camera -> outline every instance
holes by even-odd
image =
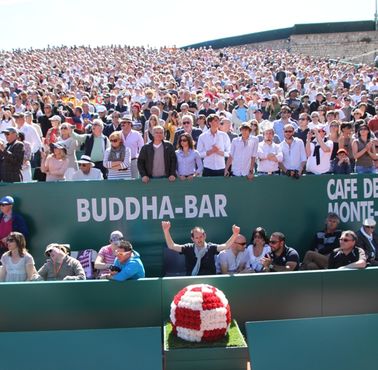
[[[297,170],[287,170],[285,174],[289,177],[291,177],[295,179],[299,179],[300,178],[299,171]]]
[[[109,270],[113,272],[117,272],[117,273],[121,271],[121,267],[120,269],[119,267],[114,265],[110,265]]]

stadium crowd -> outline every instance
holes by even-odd
[[[196,176],[244,176],[251,180],[256,175],[287,175],[296,179],[303,174],[322,174],[377,173],[378,93],[378,71],[374,66],[349,64],[338,61],[291,54],[282,50],[253,50],[248,48],[204,49],[151,48],[111,46],[107,47],[63,47],[38,50],[0,51],[0,178],[2,182],[121,179],[142,179],[146,184],[151,178],[190,179]]]

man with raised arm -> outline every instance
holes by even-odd
[[[201,227],[196,226],[191,231],[191,239],[193,243],[189,243],[182,245],[176,244],[173,240],[170,233],[171,224],[170,221],[162,221],[162,227],[164,235],[168,248],[185,256],[186,275],[190,276],[203,275],[211,275],[216,273],[216,269],[214,256],[223,250],[227,249],[234,243],[240,232],[240,227],[233,225],[232,228],[232,235],[224,244],[215,244],[210,242],[206,242],[206,235],[205,230]]]

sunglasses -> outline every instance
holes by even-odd
[[[180,142],[188,142],[188,140],[186,139],[181,139]]]
[[[11,237],[10,237],[6,239],[6,242],[15,242],[15,239]]]
[[[79,163],[79,167],[84,167],[90,165],[89,163]]]
[[[273,244],[274,245],[280,242],[277,240],[269,240],[269,244]]]
[[[345,242],[353,241],[353,239],[341,238],[339,238],[340,241]]]
[[[365,228],[374,230],[375,228],[375,226],[364,226]]]
[[[186,124],[191,124],[191,122],[186,121],[182,123],[185,125]]]
[[[240,243],[236,242],[234,243],[242,246],[245,246],[247,243],[246,242]]]
[[[111,139],[110,142],[115,143],[120,141],[118,140]]]
[[[292,133],[295,131],[291,130],[285,130],[284,133]]]

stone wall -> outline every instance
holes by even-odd
[[[378,31],[367,31],[365,32],[355,32],[335,33],[296,35],[292,35],[289,39],[250,44],[246,45],[249,48],[264,49],[285,49],[294,53],[303,54],[318,57],[340,58],[355,63],[372,63],[378,54]]]

